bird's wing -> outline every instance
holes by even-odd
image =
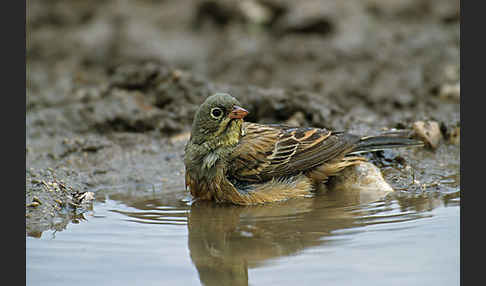
[[[354,135],[343,133],[333,132],[325,129],[315,128],[311,128],[291,127],[279,125],[264,125],[252,123],[245,123],[244,128],[245,134],[240,140],[240,142],[232,154],[232,158],[229,168],[229,173],[237,179],[244,181],[259,181],[269,179],[273,177],[292,175],[301,172],[306,171],[331,160],[351,150],[356,142],[359,141],[359,137]]]

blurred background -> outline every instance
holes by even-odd
[[[449,125],[459,122],[459,0],[428,1],[424,0],[288,1],[280,0],[204,1],[157,1],[153,0],[125,1],[96,0],[78,1],[27,1],[27,111],[48,106],[62,107],[74,102],[85,104],[94,101],[104,106],[102,113],[80,118],[72,113],[64,123],[80,131],[97,129],[131,131],[157,130],[164,134],[186,131],[196,107],[213,90],[228,91],[242,100],[252,111],[249,119],[253,121],[282,121],[292,118],[293,122],[331,128],[363,128],[368,131],[362,121],[384,126],[401,126],[417,119],[433,119]],[[106,101],[121,89],[128,98],[140,96],[139,101],[146,109],[136,106],[122,108]],[[56,133],[60,123],[56,120],[47,128]],[[140,110],[142,114],[133,114],[133,110]]]

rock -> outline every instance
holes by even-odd
[[[230,1],[223,1],[207,0],[199,3],[194,14],[193,25],[194,29],[199,29],[207,23],[212,23],[213,26],[217,28],[224,28],[232,24],[242,23],[247,25],[247,23],[261,25],[270,26],[276,22],[280,17],[284,15],[287,10],[286,4],[275,1],[262,1],[256,0]]]
[[[439,97],[445,99],[450,99],[459,101],[460,99],[460,83],[458,82],[454,84],[445,84],[440,87],[439,93]]]
[[[382,199],[388,194],[394,191],[392,187],[385,180],[379,168],[368,162],[363,162],[361,163],[344,169],[339,175],[334,177],[330,182],[329,190],[336,192],[345,192],[349,195],[358,197],[360,203],[366,203]]]
[[[434,149],[437,148],[439,143],[442,138],[442,134],[440,128],[439,123],[434,121],[418,121],[413,123],[413,128],[414,136],[424,141],[426,145]]]
[[[460,145],[460,127],[456,127],[450,131],[448,141],[453,144],[458,145]]]
[[[238,1],[239,8],[244,17],[248,22],[258,24],[264,24],[269,23],[272,17],[272,13],[270,9],[261,3],[257,1],[251,0]]]
[[[28,207],[36,207],[40,205],[41,204],[37,202],[33,202],[26,205]]]
[[[73,202],[78,205],[90,206],[90,204],[92,204],[95,199],[94,193],[89,191],[87,192],[78,192],[73,194]]]

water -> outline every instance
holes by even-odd
[[[265,206],[243,207],[202,203],[190,203],[184,193],[179,191],[168,194],[155,193],[147,196],[109,195],[100,190],[92,211],[84,214],[85,219],[76,224],[70,223],[63,231],[46,231],[38,238],[27,236],[26,241],[26,285],[290,285],[459,285],[459,222],[459,192],[442,195],[432,193],[400,194],[373,202],[362,202],[351,194],[330,194]]]

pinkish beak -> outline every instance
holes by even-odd
[[[235,105],[233,108],[233,110],[229,113],[228,117],[232,119],[243,119],[249,112],[243,108]]]

